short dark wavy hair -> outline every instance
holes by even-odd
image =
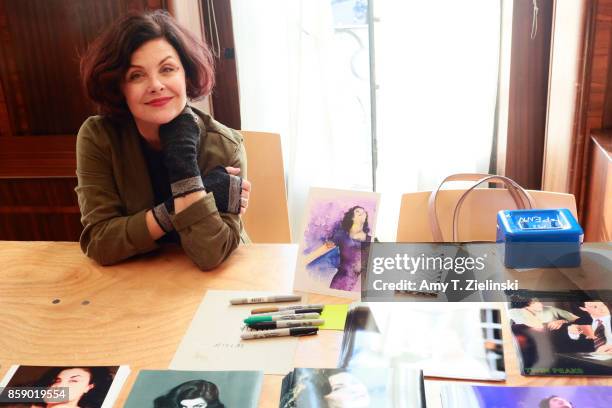
[[[214,85],[214,60],[208,45],[178,23],[164,10],[128,14],[117,21],[90,44],[85,53],[81,58],[80,67],[81,78],[86,94],[97,106],[99,113],[113,117],[129,117],[130,112],[120,87],[129,68],[132,54],[146,42],[162,38],[172,45],[179,56],[185,71],[187,97],[193,101],[209,95]]]
[[[154,400],[154,408],[181,408],[181,401],[185,400],[201,398],[206,402],[208,408],[225,408],[224,404],[219,399],[219,389],[214,383],[204,380],[191,380],[178,385],[172,389],[165,395],[159,397]]]

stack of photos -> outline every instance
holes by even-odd
[[[343,407],[358,408],[374,407],[415,408],[424,407],[424,398],[422,374],[419,370],[376,368],[346,369],[324,369],[296,368],[283,379],[281,391],[280,408],[325,408],[330,407],[339,408]]]
[[[380,195],[375,193],[315,188],[310,189],[306,212],[303,235],[300,240],[294,285],[294,290],[325,294],[356,299],[360,297],[361,288],[368,257],[368,244],[373,241]]]
[[[536,297],[522,296],[524,297],[513,296],[508,306],[508,313],[513,337],[523,375],[568,376],[612,376],[612,338],[610,314],[612,307],[610,303],[595,299],[554,301],[542,301]]]
[[[339,367],[409,367],[423,370],[424,375],[437,377],[501,381],[505,379],[500,310],[490,308],[482,308],[479,304],[443,303],[364,303],[354,305],[349,312],[342,344]]]
[[[140,408],[144,407],[161,408],[230,408],[234,407],[247,408],[257,408],[263,379],[263,373],[259,371],[184,371],[162,370],[141,370],[123,408]]]
[[[442,408],[449,408],[515,408],[519,407],[548,408],[576,408],[580,407],[597,408],[608,408],[612,406],[612,393],[610,387],[598,386],[568,387],[513,387],[491,386],[479,386],[463,384],[444,384],[441,391]]]
[[[59,405],[68,407],[111,408],[115,401],[124,382],[129,374],[129,368],[125,366],[24,366],[14,365],[8,371],[1,383],[0,387],[5,387],[0,396],[1,406],[8,407],[26,407],[39,408]],[[16,398],[15,389],[20,389],[21,398]]]

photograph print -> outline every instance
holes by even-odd
[[[476,408],[606,408],[612,406],[612,393],[609,387],[600,386],[554,387],[539,387],[475,386],[464,384],[444,384],[441,391],[442,408],[463,408],[467,407]]]
[[[0,403],[1,407],[17,407],[44,408],[58,406],[81,408],[108,408],[112,407],[120,389],[129,373],[129,368],[125,366],[86,366],[82,365],[64,366],[21,366],[15,365],[10,368],[1,383],[0,387],[5,387],[1,395],[0,400],[6,401],[7,394],[11,388],[34,387],[26,400]]]
[[[527,375],[554,376],[612,376],[612,327],[610,314],[612,307],[610,303],[595,299],[563,301],[542,301],[536,297],[524,296],[514,296],[508,306],[508,316],[510,321],[512,334],[523,374]]]
[[[235,407],[248,408],[253,408],[257,407],[263,376],[263,372],[253,371],[185,371],[163,370],[141,370],[126,402],[124,408],[231,408]]]

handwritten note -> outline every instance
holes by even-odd
[[[250,315],[250,310],[258,305],[230,305],[230,299],[248,297],[275,295],[277,293],[263,292],[223,291],[209,290],[204,297],[170,365],[169,369],[184,370],[263,370],[265,374],[286,374],[292,369],[297,343],[297,337],[285,337],[251,340],[241,340],[240,335],[244,327],[243,320]],[[279,307],[298,303],[279,303]]]

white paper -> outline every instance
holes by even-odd
[[[245,327],[243,320],[249,316],[251,309],[268,306],[285,306],[306,303],[306,299],[296,302],[237,305],[230,305],[230,299],[239,298],[279,295],[282,293],[208,290],[193,319],[168,368],[179,370],[260,370],[267,374],[287,374],[293,367],[298,338],[290,336],[264,339],[242,340],[240,335]]]
[[[120,366],[114,377],[113,382],[103,403],[101,408],[111,408],[113,407],[126,380],[130,373],[130,369],[128,365]]]

